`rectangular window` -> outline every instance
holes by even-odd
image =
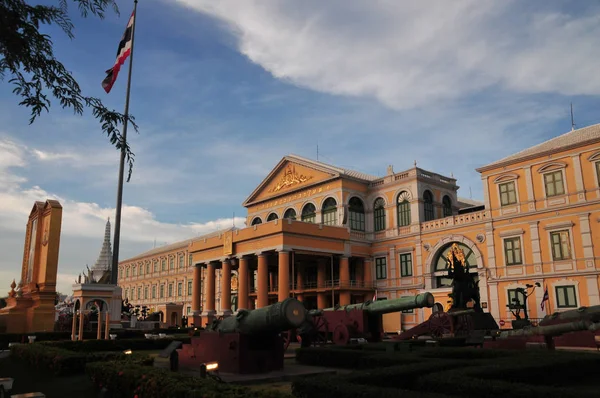
[[[164,298],[164,285],[162,284],[161,283],[159,291],[160,293],[160,298]]]
[[[158,272],[158,261],[155,260],[153,263],[153,272]]]
[[[150,274],[151,270],[150,272],[150,263],[147,263],[146,266],[146,274]]]
[[[191,253],[189,256],[189,264],[187,265],[192,266],[193,264],[193,257]]]
[[[565,194],[564,187],[562,171],[559,170],[545,174],[544,175],[544,180],[546,192],[546,196],[548,197]]]
[[[138,300],[142,299],[141,287],[140,286],[137,290],[137,298]]]
[[[323,226],[324,225],[336,225],[337,223],[337,209],[332,209],[334,210],[328,210],[323,212],[322,217]]]
[[[557,261],[571,259],[571,253],[569,231],[567,230],[560,231],[550,232],[551,239],[552,251],[552,256],[554,261]]]
[[[185,259],[183,255],[179,257],[179,268],[184,268],[185,264]]]
[[[190,314],[191,312],[191,307],[188,306],[186,312],[187,310],[187,314]]]
[[[144,287],[144,299],[148,299],[148,287]]]
[[[189,282],[188,280],[187,289],[187,295],[192,295],[192,291],[193,287],[191,279]]]
[[[523,294],[521,293],[516,289],[508,289],[508,302],[510,306],[509,309],[512,309],[523,308],[524,300]]]
[[[410,253],[404,253],[400,255],[401,277],[413,276],[412,269],[412,254]]]
[[[182,296],[183,294],[183,285],[180,281],[180,283],[178,283],[177,290],[177,294],[178,296]]]
[[[398,225],[399,227],[406,226],[410,225],[411,221],[410,212],[410,204],[408,201],[404,201],[400,203],[399,202],[397,210],[398,214]]]
[[[162,259],[161,262],[161,269],[162,271],[166,271],[166,259]]]
[[[381,231],[385,230],[386,226],[385,225],[385,208],[383,206],[376,208],[374,211],[374,226],[375,232]]]
[[[168,297],[172,297],[173,295],[173,284],[169,284],[168,287]]]
[[[555,287],[557,303],[557,308],[577,308],[577,304],[575,286],[572,285],[568,286],[559,286]]]
[[[511,238],[504,239],[504,248],[506,265],[515,265],[522,264],[522,257],[520,243],[520,237],[515,237]]]
[[[500,197],[500,201],[502,206],[517,204],[515,185],[514,181],[510,181],[499,185]]]
[[[351,210],[349,214],[350,227],[352,230],[359,231],[365,231],[365,214],[361,212],[353,211]]]
[[[152,299],[156,299],[156,285],[153,285],[152,288]]]
[[[599,186],[600,184],[600,162],[596,162],[595,165],[596,172],[598,183],[599,181]]]
[[[386,257],[379,257],[375,259],[376,271],[376,278],[379,279],[385,279],[387,278],[387,274]]]
[[[173,256],[169,258],[169,267],[172,271],[175,267],[174,266],[174,258]]]

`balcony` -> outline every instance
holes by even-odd
[[[491,219],[489,210],[485,210],[483,211],[477,212],[453,216],[433,220],[421,223],[421,232],[427,232],[452,227],[483,222],[485,222]]]

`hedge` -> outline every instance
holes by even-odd
[[[186,336],[181,338],[150,339],[103,340],[72,341],[68,340],[64,341],[35,343],[44,346],[58,348],[76,352],[94,352],[117,351],[123,351],[129,349],[133,351],[138,350],[161,350],[168,346],[173,341],[180,341],[185,344],[190,344],[190,338]]]
[[[368,369],[391,366],[401,363],[410,363],[419,362],[420,360],[414,356],[402,353],[388,352],[380,352],[357,349],[335,348],[316,348],[309,347],[296,349],[296,362],[305,365],[352,369]]]
[[[413,389],[415,381],[424,374],[464,365],[459,361],[442,361],[408,364],[375,369],[369,371],[357,372],[332,377],[322,376],[315,378],[307,378],[295,380],[292,385],[294,395],[299,398],[362,397],[405,397],[409,398],[413,397],[434,398],[447,396],[433,392],[424,392]]]
[[[33,368],[40,370],[45,370],[50,372],[57,376],[66,376],[83,373],[85,370],[85,365],[92,362],[121,360],[131,364],[136,363],[151,365],[153,364],[153,359],[146,355],[138,353],[127,355],[121,352],[76,352],[41,344],[27,344],[25,345],[18,345],[11,347],[11,358],[24,362]]]
[[[211,379],[202,379],[198,377],[188,376],[162,369],[131,364],[123,362],[109,363],[96,362],[87,364],[86,371],[97,388],[107,390],[105,397],[116,398],[129,398],[133,397],[154,398],[240,398],[244,397],[253,398],[291,398],[290,394],[269,390],[253,390],[241,386],[219,383]]]
[[[28,336],[36,335],[36,342],[47,341],[52,341],[71,340],[71,332],[36,332],[34,333],[4,333],[0,334],[0,349],[8,349],[9,343],[28,343]],[[170,335],[175,334],[187,334],[189,330],[194,328],[190,328],[186,329],[163,329],[141,330],[131,330],[125,329],[111,330],[110,334],[117,334],[117,340],[121,339],[144,338],[146,333],[150,333],[154,334],[163,333]],[[96,339],[97,335],[97,331],[84,331],[83,338],[86,340]]]

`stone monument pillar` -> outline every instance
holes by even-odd
[[[56,286],[62,217],[62,207],[58,201],[51,200],[44,202],[35,202],[27,224],[25,238],[24,253],[20,280],[17,291],[12,287],[7,300],[7,306],[0,310],[0,331],[8,333],[28,333],[54,330],[55,312]]]

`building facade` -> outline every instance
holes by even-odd
[[[307,308],[324,308],[376,299],[392,299],[427,291],[436,297],[434,308],[386,315],[383,322],[387,331],[405,330],[427,319],[431,312],[445,310],[451,288],[446,273],[445,255],[454,242],[462,248],[472,272],[476,273],[480,288],[482,307],[502,324],[514,319],[508,304],[527,304],[529,318],[540,318],[550,312],[599,304],[600,212],[600,124],[570,132],[478,169],[484,187],[484,203],[458,198],[456,179],[414,167],[397,173],[389,166],[385,177],[372,176],[292,155],[284,157],[246,200],[247,228],[227,230],[156,249],[120,263],[119,281],[130,301],[150,306],[165,302],[180,302],[186,313],[195,315],[195,323],[205,323],[216,315],[226,315],[240,308],[259,308],[293,295],[304,303]],[[532,294],[526,298],[520,292],[519,287]],[[549,300],[541,304],[547,287]]]

